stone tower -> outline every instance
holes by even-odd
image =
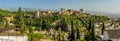
[[[84,8],[80,9],[80,14],[83,14],[83,9]]]
[[[37,10],[35,14],[36,19],[37,18],[40,17],[40,10]]]
[[[61,9],[60,15],[61,14],[66,14],[66,9],[62,8]]]

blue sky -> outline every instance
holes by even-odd
[[[44,9],[58,9],[62,8],[73,9],[77,9],[77,10],[81,8],[85,9],[86,10],[98,11],[103,12],[118,13],[120,13],[120,0],[0,0],[0,8],[14,8],[15,7],[16,8],[20,6],[24,8],[29,8]]]

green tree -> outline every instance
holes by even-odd
[[[33,29],[31,25],[32,25],[31,21],[30,20],[29,29],[29,35],[28,33],[29,37],[28,35],[29,39],[27,40],[32,41],[34,41],[34,35],[33,37],[34,32],[33,34]]]
[[[92,41],[95,41],[95,28],[93,24],[92,23],[91,34]]]
[[[102,28],[102,33],[101,33],[103,36],[105,29],[105,25],[103,21]]]
[[[90,18],[89,23],[89,27],[87,27],[87,32],[85,38],[86,41],[90,41],[91,39],[91,34],[92,22]]]
[[[34,39],[33,33],[34,35],[32,27],[30,25],[29,30],[29,32],[28,36],[29,34],[28,38],[29,36],[29,41],[33,41],[34,40],[33,37]]]
[[[58,41],[62,41],[61,37],[62,39],[62,37],[61,33],[62,35],[61,30],[61,28],[59,28],[58,40]]]
[[[81,29],[77,27],[77,39],[80,39],[81,37],[80,30]]]
[[[6,21],[6,23],[5,27],[9,28],[9,24],[7,19]]]
[[[19,7],[17,12],[18,14],[18,18],[17,23],[18,21],[18,27],[21,28],[20,31],[21,33],[25,33],[26,28],[25,25],[23,15],[21,8],[22,7]]]
[[[17,13],[20,14],[18,15],[22,17],[23,16],[21,7],[19,7]]]
[[[72,28],[70,36],[70,41],[75,41],[75,30],[73,20],[71,20],[71,30]]]
[[[87,33],[85,37],[85,40],[88,41],[92,41],[90,40],[94,41],[95,39],[95,32],[94,21],[93,23],[94,19],[92,17],[89,21],[89,27],[87,29]],[[92,19],[93,19],[93,20],[92,21]]]
[[[42,23],[42,29],[45,30],[47,28],[47,24],[45,20],[43,20]]]
[[[95,26],[94,28],[95,18],[96,18],[94,14],[94,18],[93,16],[92,20],[93,18],[92,22],[91,27],[92,25],[91,30],[91,35],[92,41],[95,41],[96,37],[95,39]]]

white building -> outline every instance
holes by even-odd
[[[0,36],[0,41],[28,41],[28,37],[26,36]]]
[[[15,30],[17,29],[14,28],[0,28],[0,41],[27,41],[28,40],[28,36],[24,36],[23,34],[17,34]]]

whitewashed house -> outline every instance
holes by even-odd
[[[0,28],[0,41],[28,41],[28,36],[23,36],[23,34],[16,34],[16,31],[15,30],[17,29],[13,28]]]
[[[28,37],[26,36],[0,36],[0,41],[28,41]]]

